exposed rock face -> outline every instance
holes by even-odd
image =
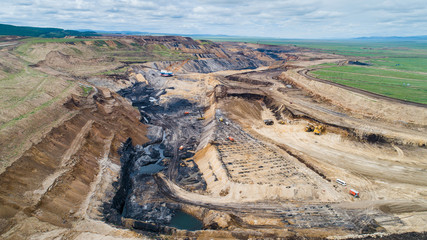
[[[151,175],[159,171],[152,167],[153,171],[149,172],[139,171],[145,166],[149,167],[154,165],[154,163],[160,160],[160,155],[156,156],[152,156],[148,155],[146,150],[148,147],[144,148],[134,147],[130,138],[120,150],[122,167],[121,171],[119,184],[117,192],[112,200],[111,204],[107,203],[104,207],[104,212],[108,221],[117,224],[121,224],[121,218],[128,218],[143,221],[147,223],[153,223],[157,225],[165,225],[169,223],[173,215],[174,210],[178,208],[178,204],[170,203],[165,199],[163,199],[156,186]]]
[[[151,125],[150,127],[149,125],[147,136],[151,141],[151,142],[156,143],[161,142],[163,137],[163,128],[161,126]]]
[[[203,219],[203,224],[209,228],[216,229],[226,228],[230,226],[231,224],[231,219],[230,215],[216,211],[209,210],[205,215]]]
[[[194,60],[189,61],[178,70],[182,72],[208,73],[227,70],[253,69],[255,69],[261,66],[266,63],[256,59],[252,59],[244,56],[240,56],[242,57],[228,58],[224,59],[220,58],[213,58]],[[172,63],[168,62],[163,62],[159,63],[153,63],[153,67],[154,67],[160,70],[168,67]]]
[[[132,87],[118,92],[131,101],[133,105],[138,108],[143,117],[142,121],[149,123],[147,134],[150,141],[142,146],[133,146],[132,141],[128,140],[120,150],[122,168],[115,195],[111,202],[105,203],[104,208],[105,218],[112,223],[125,226],[128,222],[136,221],[138,229],[153,231],[165,231],[176,211],[180,209],[181,205],[166,197],[159,188],[152,175],[160,171],[168,176],[186,189],[192,191],[204,190],[206,185],[197,166],[192,159],[199,140],[199,135],[202,127],[201,122],[192,117],[182,118],[183,111],[197,112],[197,106],[188,100],[174,97],[159,104],[158,98],[167,92],[163,89],[157,89],[142,83],[137,83]],[[183,147],[178,150],[179,144]]]

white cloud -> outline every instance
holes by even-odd
[[[388,0],[366,1],[334,0],[184,0],[177,1],[159,0],[71,0],[67,1],[47,0],[0,0],[1,5],[0,14],[3,23],[23,25],[58,27],[69,29],[120,30],[137,31],[163,32],[183,34],[200,33],[293,38],[322,38],[397,35],[425,35],[427,31],[427,5],[424,0]]]

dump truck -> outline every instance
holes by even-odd
[[[349,194],[355,197],[355,198],[359,198],[359,192],[353,189],[350,189],[349,193],[351,193]]]

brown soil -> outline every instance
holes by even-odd
[[[59,126],[54,128],[36,144],[34,145],[0,175],[0,190],[2,233],[5,233],[17,224],[17,220],[21,213],[35,217],[40,221],[49,223],[55,226],[68,228],[72,227],[74,222],[85,218],[80,211],[86,200],[93,190],[91,187],[98,175],[103,174],[100,161],[106,156],[113,165],[120,165],[119,158],[117,151],[121,143],[130,137],[135,144],[143,144],[148,140],[145,136],[146,127],[139,122],[139,114],[126,101],[116,94],[100,88],[98,94],[92,95],[87,98],[74,96],[64,105],[69,109],[76,112],[73,117]]]

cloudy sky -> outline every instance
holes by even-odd
[[[217,34],[288,38],[348,38],[366,36],[398,36],[427,35],[427,0],[421,0],[181,0],[177,1],[159,0],[0,0],[0,23],[19,25],[47,27],[56,27],[68,29],[88,29],[114,31],[136,31],[160,33],[195,34]]]

